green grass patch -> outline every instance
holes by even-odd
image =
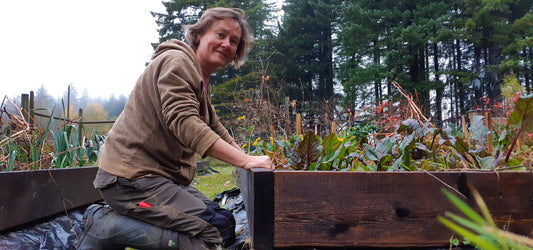
[[[212,158],[207,158],[204,160],[208,160],[211,168],[219,173],[214,172],[203,175],[197,175],[193,181],[192,185],[207,196],[208,198],[213,199],[215,198],[215,195],[227,190],[237,187],[235,171],[237,169],[231,165],[217,160]]]

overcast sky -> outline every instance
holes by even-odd
[[[93,0],[89,1],[73,0],[8,0],[0,2],[0,99],[5,96],[14,97],[24,93],[35,92],[43,84],[50,95],[60,97],[71,83],[81,94],[86,88],[91,98],[99,96],[106,98],[113,93],[116,97],[122,94],[127,96],[153,53],[151,43],[158,41],[157,27],[150,11],[165,12],[161,0]]]

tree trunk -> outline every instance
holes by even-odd
[[[375,100],[378,105],[382,100],[382,98],[381,81],[379,77],[375,77],[373,78],[374,84]],[[380,63],[380,58],[379,47],[378,42],[374,40],[373,43],[373,59],[374,65],[379,65]]]
[[[524,73],[526,80],[525,78],[526,91],[530,94],[533,90],[533,48],[531,45],[528,50],[527,57],[525,57],[529,59],[529,70],[526,66],[526,69]]]
[[[456,81],[457,88],[456,86],[458,100],[455,101],[458,105],[457,110],[458,111],[457,118],[466,113],[464,109],[466,101],[465,95],[465,91],[466,92],[462,83],[458,81]],[[461,49],[460,40],[456,40],[455,47],[456,45],[456,55],[455,53],[457,66],[457,71],[460,72],[462,71],[462,54]]]
[[[439,59],[438,46],[437,42],[433,42],[433,59],[435,75],[435,90],[436,94],[435,105],[435,121],[438,126],[442,128],[442,107],[443,89],[440,82],[439,65]]]

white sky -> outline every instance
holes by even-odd
[[[165,12],[161,0],[93,0],[89,1],[73,0],[9,0],[0,2],[0,99],[6,95],[11,98],[32,91],[36,92],[43,83],[50,96],[60,97],[71,83],[81,95],[86,88],[91,98],[99,96],[106,98],[113,93],[117,97],[122,94],[128,96],[137,79],[145,68],[145,63],[149,61],[153,52],[151,43],[158,41],[157,26],[149,11]]]

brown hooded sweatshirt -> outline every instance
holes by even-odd
[[[109,132],[103,145],[99,152],[98,165],[101,169],[111,174],[132,180],[144,177],[157,176],[162,176],[184,185],[189,185],[193,179],[196,169],[195,151],[203,156],[210,147],[220,138],[230,143],[234,141],[220,122],[210,101],[210,86],[204,86],[201,67],[196,59],[194,51],[186,43],[173,39],[158,46],[151,62],[138,80],[122,112]]]

